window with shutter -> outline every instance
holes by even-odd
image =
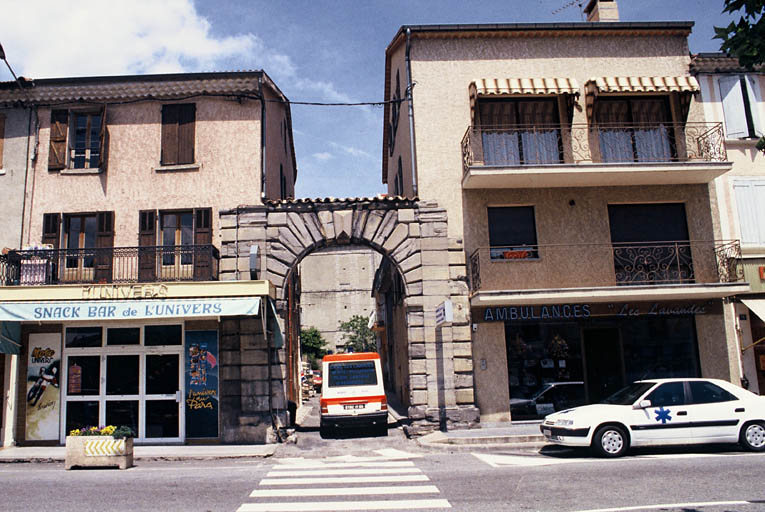
[[[54,249],[58,249],[60,246],[60,235],[61,213],[51,213],[49,214],[44,214],[43,219],[43,224],[42,243],[50,245]]]
[[[106,148],[107,140],[106,106],[96,111],[68,110],[52,110],[51,117],[49,163],[49,170],[78,169],[88,169],[99,172],[104,172],[106,165]]]
[[[488,207],[488,224],[491,259],[529,259],[538,258],[538,253],[534,206],[516,206],[512,207]]]
[[[107,212],[98,212],[97,217],[96,246],[98,249],[96,253],[94,277],[95,282],[106,283],[111,283],[112,281],[114,234],[114,212],[109,211]]]
[[[139,282],[151,282],[156,280],[157,273],[156,224],[156,219],[157,215],[155,210],[141,210],[139,214]]]
[[[51,117],[49,155],[48,166],[49,170],[59,170],[66,168],[67,148],[68,114],[68,110],[52,110]]]
[[[194,163],[195,139],[195,104],[173,104],[162,106],[161,165],[177,165]]]
[[[756,77],[748,75],[744,76],[735,75],[720,77],[718,81],[722,101],[727,139],[754,138],[760,138],[763,134],[760,123],[760,118],[758,110],[760,101],[759,94],[759,88]]]
[[[733,185],[737,209],[742,247],[765,247],[765,180],[735,180]]]

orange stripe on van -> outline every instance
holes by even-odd
[[[381,402],[381,410],[387,410],[387,399],[385,395],[379,395],[377,396],[355,397],[323,398],[320,401],[322,412],[326,413],[329,405],[346,404],[354,404],[374,402]]]
[[[323,361],[331,362],[336,361],[368,360],[371,359],[380,359],[379,353],[373,352],[365,352],[363,353],[335,354],[324,356]]]

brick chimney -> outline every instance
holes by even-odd
[[[600,21],[605,22],[619,22],[619,14],[616,0],[590,0],[584,11],[587,15],[587,22],[596,22]]]

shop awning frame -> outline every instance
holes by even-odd
[[[688,110],[690,103],[690,97],[700,91],[700,87],[696,78],[692,76],[625,76],[620,77],[592,77],[584,83],[585,95],[585,102],[588,119],[592,119],[593,108],[596,97],[600,94],[640,94],[663,93],[674,93],[679,95],[683,118],[687,117]]]
[[[509,97],[517,95],[543,95],[550,96],[568,94],[572,99],[578,97],[580,93],[580,89],[576,80],[572,78],[560,77],[558,78],[531,78],[475,79],[469,85],[469,93],[472,118],[476,120],[475,111],[477,98],[494,98]]]

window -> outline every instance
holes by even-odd
[[[106,107],[96,111],[66,110],[52,110],[51,117],[49,159],[48,170],[79,169],[89,169],[99,172],[105,171],[106,161],[105,157],[107,136],[106,121]]]
[[[689,403],[696,404],[717,403],[738,400],[733,394],[712,383],[703,381],[692,381],[689,382],[692,401]]]
[[[488,207],[489,236],[491,259],[529,259],[538,258],[538,252],[534,210],[534,206],[519,206],[515,207]]]
[[[668,98],[663,97],[599,98],[595,103],[595,116],[600,153],[602,162],[666,162],[676,158],[676,151],[671,121]]]
[[[283,170],[283,166],[284,165],[280,164],[279,172],[280,178],[280,199],[285,199],[288,197],[286,177]]]
[[[189,265],[193,256],[184,248],[193,244],[193,215],[191,211],[185,212],[170,212],[168,213],[160,212],[160,219],[161,241],[160,245],[164,247],[162,262],[163,265],[174,265],[175,261],[176,247],[178,247],[180,254],[180,265]]]
[[[374,361],[356,361],[352,362],[344,362],[330,363],[328,369],[328,387],[334,387],[357,386],[370,386],[377,385],[377,380],[376,369]]]
[[[194,150],[195,146],[195,104],[171,104],[162,106],[161,164],[162,165],[173,165],[192,164],[195,160]]]
[[[661,385],[648,395],[646,399],[651,400],[651,407],[659,407],[685,405],[684,384],[683,382],[670,382]]]
[[[112,282],[114,227],[114,212],[97,212],[72,214],[51,213],[43,215],[43,225],[42,242],[54,249],[64,248],[59,254],[61,259],[52,262],[50,279],[54,282],[60,280],[74,282],[98,282],[103,283]],[[63,224],[63,237],[60,233]]]
[[[742,180],[736,179],[733,184],[739,220],[741,242],[743,247],[760,247],[765,246],[765,180]]]
[[[404,194],[403,177],[402,160],[400,156],[398,159],[398,167],[396,175],[394,181],[394,196],[403,196]]]
[[[722,76],[719,80],[719,85],[723,108],[727,139],[758,138],[763,135],[758,110],[760,100],[758,83],[756,77],[747,75]]]
[[[94,253],[81,251],[81,249],[94,248],[96,235],[96,216],[94,215],[64,215],[65,236],[67,253],[66,264],[66,269],[79,268],[92,268],[94,265]]]
[[[560,122],[556,97],[539,99],[481,100],[478,107],[484,161],[486,165],[521,165],[561,163],[563,159],[560,131]]]

